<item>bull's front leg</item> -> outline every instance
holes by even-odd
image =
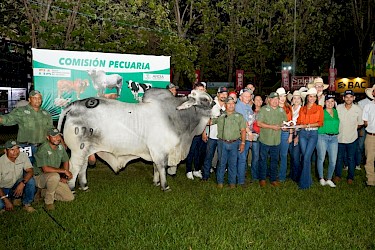
[[[87,157],[84,156],[80,154],[77,155],[72,152],[71,158],[70,161],[70,172],[72,173],[73,177],[68,182],[69,188],[74,192],[76,181],[78,176],[80,187],[80,189],[84,190],[88,190],[86,174],[87,166]]]
[[[167,183],[166,176],[166,172],[165,165],[161,164],[158,164],[154,163],[154,184],[158,182],[160,179],[160,184],[162,192],[163,191],[169,191],[171,190]],[[155,171],[155,164],[156,166],[156,170],[158,171]]]

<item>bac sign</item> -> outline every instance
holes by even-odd
[[[351,78],[340,78],[336,79],[335,83],[336,87],[336,92],[338,93],[342,93],[346,90],[352,90],[356,93],[365,93],[365,89],[368,88],[369,88],[369,82],[367,77],[363,77],[359,78],[360,77],[355,78],[353,77]]]

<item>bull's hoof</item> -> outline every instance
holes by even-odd
[[[172,191],[168,185],[166,188],[162,189],[162,191],[167,192],[168,192]]]
[[[90,191],[88,186],[87,185],[83,187],[79,187],[79,190],[86,192]]]
[[[155,185],[156,187],[160,186],[160,182],[156,182],[156,184],[154,181],[153,185],[154,183],[154,187]]]

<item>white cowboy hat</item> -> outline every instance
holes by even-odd
[[[306,87],[302,87],[298,90],[296,90],[292,93],[294,94],[290,93],[287,94],[287,98],[289,101],[290,103],[292,100],[293,96],[301,96],[303,102],[303,98],[301,93],[304,92],[306,92],[308,89]]]
[[[276,92],[276,94],[277,92],[279,96],[286,96],[287,94],[284,88],[282,87],[281,87],[277,89]]]
[[[307,86],[309,90],[310,89],[314,87],[316,87],[317,84],[322,84],[323,86],[323,90],[327,89],[329,86],[329,84],[324,84],[323,79],[320,77],[318,77],[314,79],[312,83],[311,81]]]
[[[317,95],[317,91],[316,88],[312,87],[314,88],[310,88],[307,92],[302,92],[301,95],[303,98],[306,98],[306,96],[311,95]]]
[[[372,88],[366,88],[365,92],[368,98],[371,98],[369,99],[374,100],[374,97],[372,93],[375,89],[375,83]]]

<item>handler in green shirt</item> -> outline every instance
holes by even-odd
[[[278,186],[281,184],[277,181],[278,165],[279,156],[281,137],[281,128],[283,121],[287,121],[287,117],[285,112],[283,108],[279,107],[279,96],[277,92],[272,92],[269,96],[269,104],[261,108],[258,116],[257,123],[260,128],[260,134],[259,138],[260,148],[259,173],[260,180],[259,183],[261,187],[266,186],[266,174],[268,158],[268,154],[270,157],[270,180],[272,186]]]
[[[72,179],[72,174],[69,170],[69,158],[65,149],[61,144],[61,135],[58,129],[52,128],[48,131],[48,141],[40,146],[35,156],[36,160],[35,177],[36,185],[38,188],[36,199],[40,199],[40,196],[44,198],[46,210],[55,210],[54,200],[65,201],[71,201],[75,198],[67,183],[68,179]]]
[[[219,163],[217,171],[217,180],[218,188],[222,188],[224,181],[225,169],[228,163],[228,181],[230,188],[234,188],[238,180],[239,175],[244,175],[243,171],[237,168],[237,160],[238,152],[243,152],[245,147],[246,131],[246,122],[242,114],[235,112],[235,101],[233,97],[227,97],[225,104],[226,109],[225,113],[216,119],[213,119],[213,123],[217,123],[218,133],[218,149]],[[238,183],[239,185],[243,185],[245,183]]]
[[[36,90],[34,90],[29,93],[29,104],[25,106],[16,108],[6,115],[0,116],[0,125],[9,126],[18,125],[19,129],[18,130],[17,140],[21,148],[26,148],[26,152],[30,159],[31,163],[34,163],[34,155],[36,151],[38,146],[46,141],[47,132],[49,128],[53,127],[52,117],[47,111],[41,108],[42,100],[42,96],[40,92]]]

